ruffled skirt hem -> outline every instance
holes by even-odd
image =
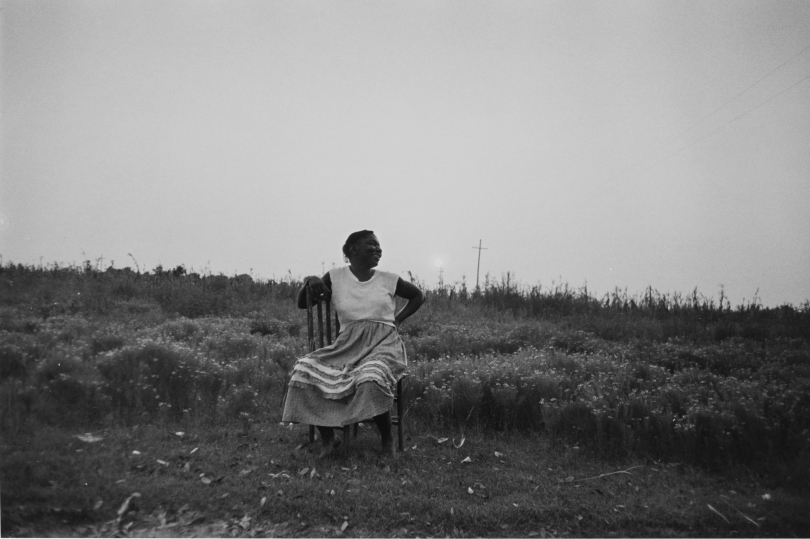
[[[397,381],[403,376],[407,361],[404,346],[395,328],[378,322],[361,321],[348,324],[332,345],[317,350],[298,360],[293,368],[285,400],[282,421],[338,427],[369,419],[390,410]]]

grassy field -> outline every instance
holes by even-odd
[[[764,309],[755,302],[732,308],[724,297],[662,295],[651,289],[637,297],[618,290],[599,299],[565,286],[525,287],[506,277],[471,294],[463,284],[429,290],[427,305],[401,328],[411,362],[406,387],[406,451],[394,462],[380,457],[373,428],[325,462],[315,459],[304,428],[279,424],[284,381],[292,362],[306,350],[305,317],[291,301],[299,285],[294,279],[261,282],[157,268],[151,272],[99,271],[88,263],[81,267],[26,267],[9,264],[0,268],[0,408],[2,427],[2,534],[70,536],[208,536],[808,536],[810,523],[810,304]]]

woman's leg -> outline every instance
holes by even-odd
[[[396,454],[392,433],[391,411],[386,412],[374,417],[375,422],[380,432],[383,451],[385,454],[394,455]]]

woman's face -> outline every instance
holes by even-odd
[[[381,257],[382,251],[380,245],[376,236],[373,234],[362,238],[355,243],[352,248],[354,254],[350,259],[354,262],[365,267],[372,268],[377,266]]]

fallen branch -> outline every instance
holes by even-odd
[[[628,470],[644,467],[640,465],[629,468],[625,470],[621,470],[607,473],[592,477],[581,479],[576,480],[571,482],[579,482],[591,480],[600,478],[616,474],[621,474],[634,475]]]
[[[729,520],[722,514],[711,505],[707,503],[707,507],[712,511],[721,517],[727,524],[731,524]]]
[[[747,520],[754,525],[759,528],[760,526],[758,523],[743,513],[738,509],[731,504],[721,496],[721,500],[725,503],[730,507],[736,511]]]

